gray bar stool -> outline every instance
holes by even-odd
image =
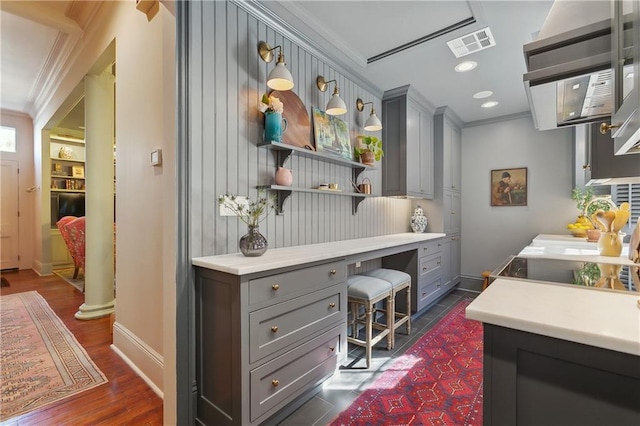
[[[400,326],[404,324],[406,328],[406,334],[410,336],[411,328],[411,276],[404,272],[391,269],[380,268],[361,273],[363,275],[373,277],[387,281],[392,285],[392,300],[387,309],[387,317],[393,318],[393,321],[386,320],[392,324],[390,326],[392,338],[392,349],[395,345],[395,332]],[[396,295],[402,291],[406,291],[406,307],[404,312],[399,312],[396,308]],[[377,309],[382,311],[385,309]]]
[[[387,321],[387,324],[378,323],[375,317],[378,309],[375,306],[376,303],[386,299],[388,305],[393,303],[391,299],[392,288],[389,282],[384,280],[373,277],[358,275],[352,275],[347,278],[347,284],[348,302],[350,306],[351,316],[349,323],[351,327],[351,336],[348,336],[347,341],[366,348],[366,368],[370,368],[372,347],[386,336],[387,338],[387,349],[391,349],[393,344],[393,329],[392,331],[393,321]],[[365,328],[365,340],[359,339],[359,334],[358,325],[363,324]],[[380,331],[374,338],[373,334],[373,328]],[[364,315],[360,315],[360,306],[364,306]]]

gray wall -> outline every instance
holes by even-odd
[[[217,197],[226,192],[256,197],[256,186],[272,183],[277,164],[273,153],[256,145],[262,140],[263,119],[257,108],[262,95],[266,90],[266,77],[275,65],[263,63],[257,52],[257,42],[265,39],[271,46],[282,45],[288,67],[294,77],[294,91],[302,100],[309,111],[313,105],[323,110],[332,92],[321,93],[314,83],[318,75],[338,81],[341,95],[350,111],[340,118],[348,123],[352,139],[363,131],[361,127],[368,116],[355,110],[355,102],[358,97],[374,103],[380,111],[380,94],[370,92],[354,76],[349,77],[320,53],[295,41],[293,35],[284,36],[286,29],[277,30],[231,2],[192,2],[189,60],[189,127],[191,195],[191,253],[193,257],[237,252],[237,241],[246,231],[246,225],[236,218],[219,217]],[[409,231],[410,201],[373,197],[361,203],[357,215],[352,215],[351,198],[320,194],[294,193],[285,204],[284,215],[271,215],[259,227],[272,247],[293,246]],[[351,168],[295,156],[284,165],[293,170],[294,186],[310,188],[322,182],[338,182],[345,191],[350,189]],[[380,169],[363,173],[372,180],[374,194],[380,194]]]
[[[570,129],[539,131],[535,129],[530,115],[521,118],[464,128],[462,134],[462,231],[461,274],[468,277],[480,277],[483,270],[492,270],[511,254],[516,254],[538,234],[567,234],[566,224],[575,220],[578,213],[574,203],[570,198],[572,187],[572,133]],[[528,167],[528,204],[522,207],[491,207],[490,202],[490,174],[492,169],[520,168]]]

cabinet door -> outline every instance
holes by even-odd
[[[452,286],[456,284],[460,281],[461,265],[461,261],[460,252],[461,248],[459,235],[451,236],[450,243],[450,259],[451,281]]]
[[[460,193],[446,190],[444,193],[444,209],[443,213],[444,223],[444,232],[448,234],[459,233],[460,231],[461,209],[461,198]]]
[[[421,170],[421,164],[422,160],[420,138],[420,127],[421,121],[420,112],[413,103],[409,102],[407,108],[407,118],[406,159],[407,168],[406,175],[407,180],[406,185],[408,195],[420,196],[421,192],[421,181],[422,177]]]
[[[612,124],[620,127],[612,130],[612,135],[616,154],[634,153],[640,153],[640,29],[640,3],[636,0],[623,0],[613,2],[612,42],[614,79],[615,83],[614,92],[614,104],[615,112],[612,118]]]
[[[449,190],[460,191],[460,185],[461,167],[460,163],[461,159],[461,134],[459,129],[452,125],[449,121],[445,119],[443,129],[443,143],[444,159],[443,184],[445,190]]]
[[[434,196],[434,154],[433,139],[432,120],[431,115],[422,111],[420,115],[420,191],[424,198],[432,199]]]
[[[442,279],[443,287],[446,288],[450,287],[452,282],[452,269],[451,246],[451,239],[452,238],[448,237],[443,240],[442,265]]]

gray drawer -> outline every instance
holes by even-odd
[[[314,291],[343,282],[346,278],[347,269],[344,262],[334,262],[325,264],[301,269],[252,280],[249,281],[249,305],[253,305],[260,302],[269,301],[277,301],[291,295],[307,289]]]
[[[344,329],[344,325],[336,327],[250,372],[251,406],[250,418],[252,422],[270,410],[274,412],[296,397],[303,391],[315,385],[330,375],[335,371],[337,355],[341,346],[341,339],[345,338],[342,334]]]
[[[438,240],[425,242],[420,244],[418,250],[418,256],[421,258],[425,256],[434,254],[442,251],[442,239],[436,239]]]
[[[444,290],[442,286],[442,278],[440,275],[436,275],[429,279],[421,280],[419,283],[416,296],[417,298],[417,309],[418,311],[425,307],[432,301],[436,299],[442,292]]]
[[[425,257],[420,258],[419,263],[419,273],[420,281],[428,275],[441,274],[442,268],[442,252],[438,253],[435,253]]]
[[[312,334],[346,318],[346,284],[331,287],[280,303],[263,309],[257,310],[249,314],[249,362],[253,363]]]

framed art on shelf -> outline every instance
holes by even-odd
[[[82,166],[73,166],[72,169],[72,177],[77,178],[84,178],[84,167]]]
[[[316,151],[336,156],[353,161],[353,151],[349,136],[349,131],[347,123],[316,108],[312,108],[314,132]]]
[[[527,206],[527,168],[513,168],[509,169],[501,169],[491,170],[491,206]]]

